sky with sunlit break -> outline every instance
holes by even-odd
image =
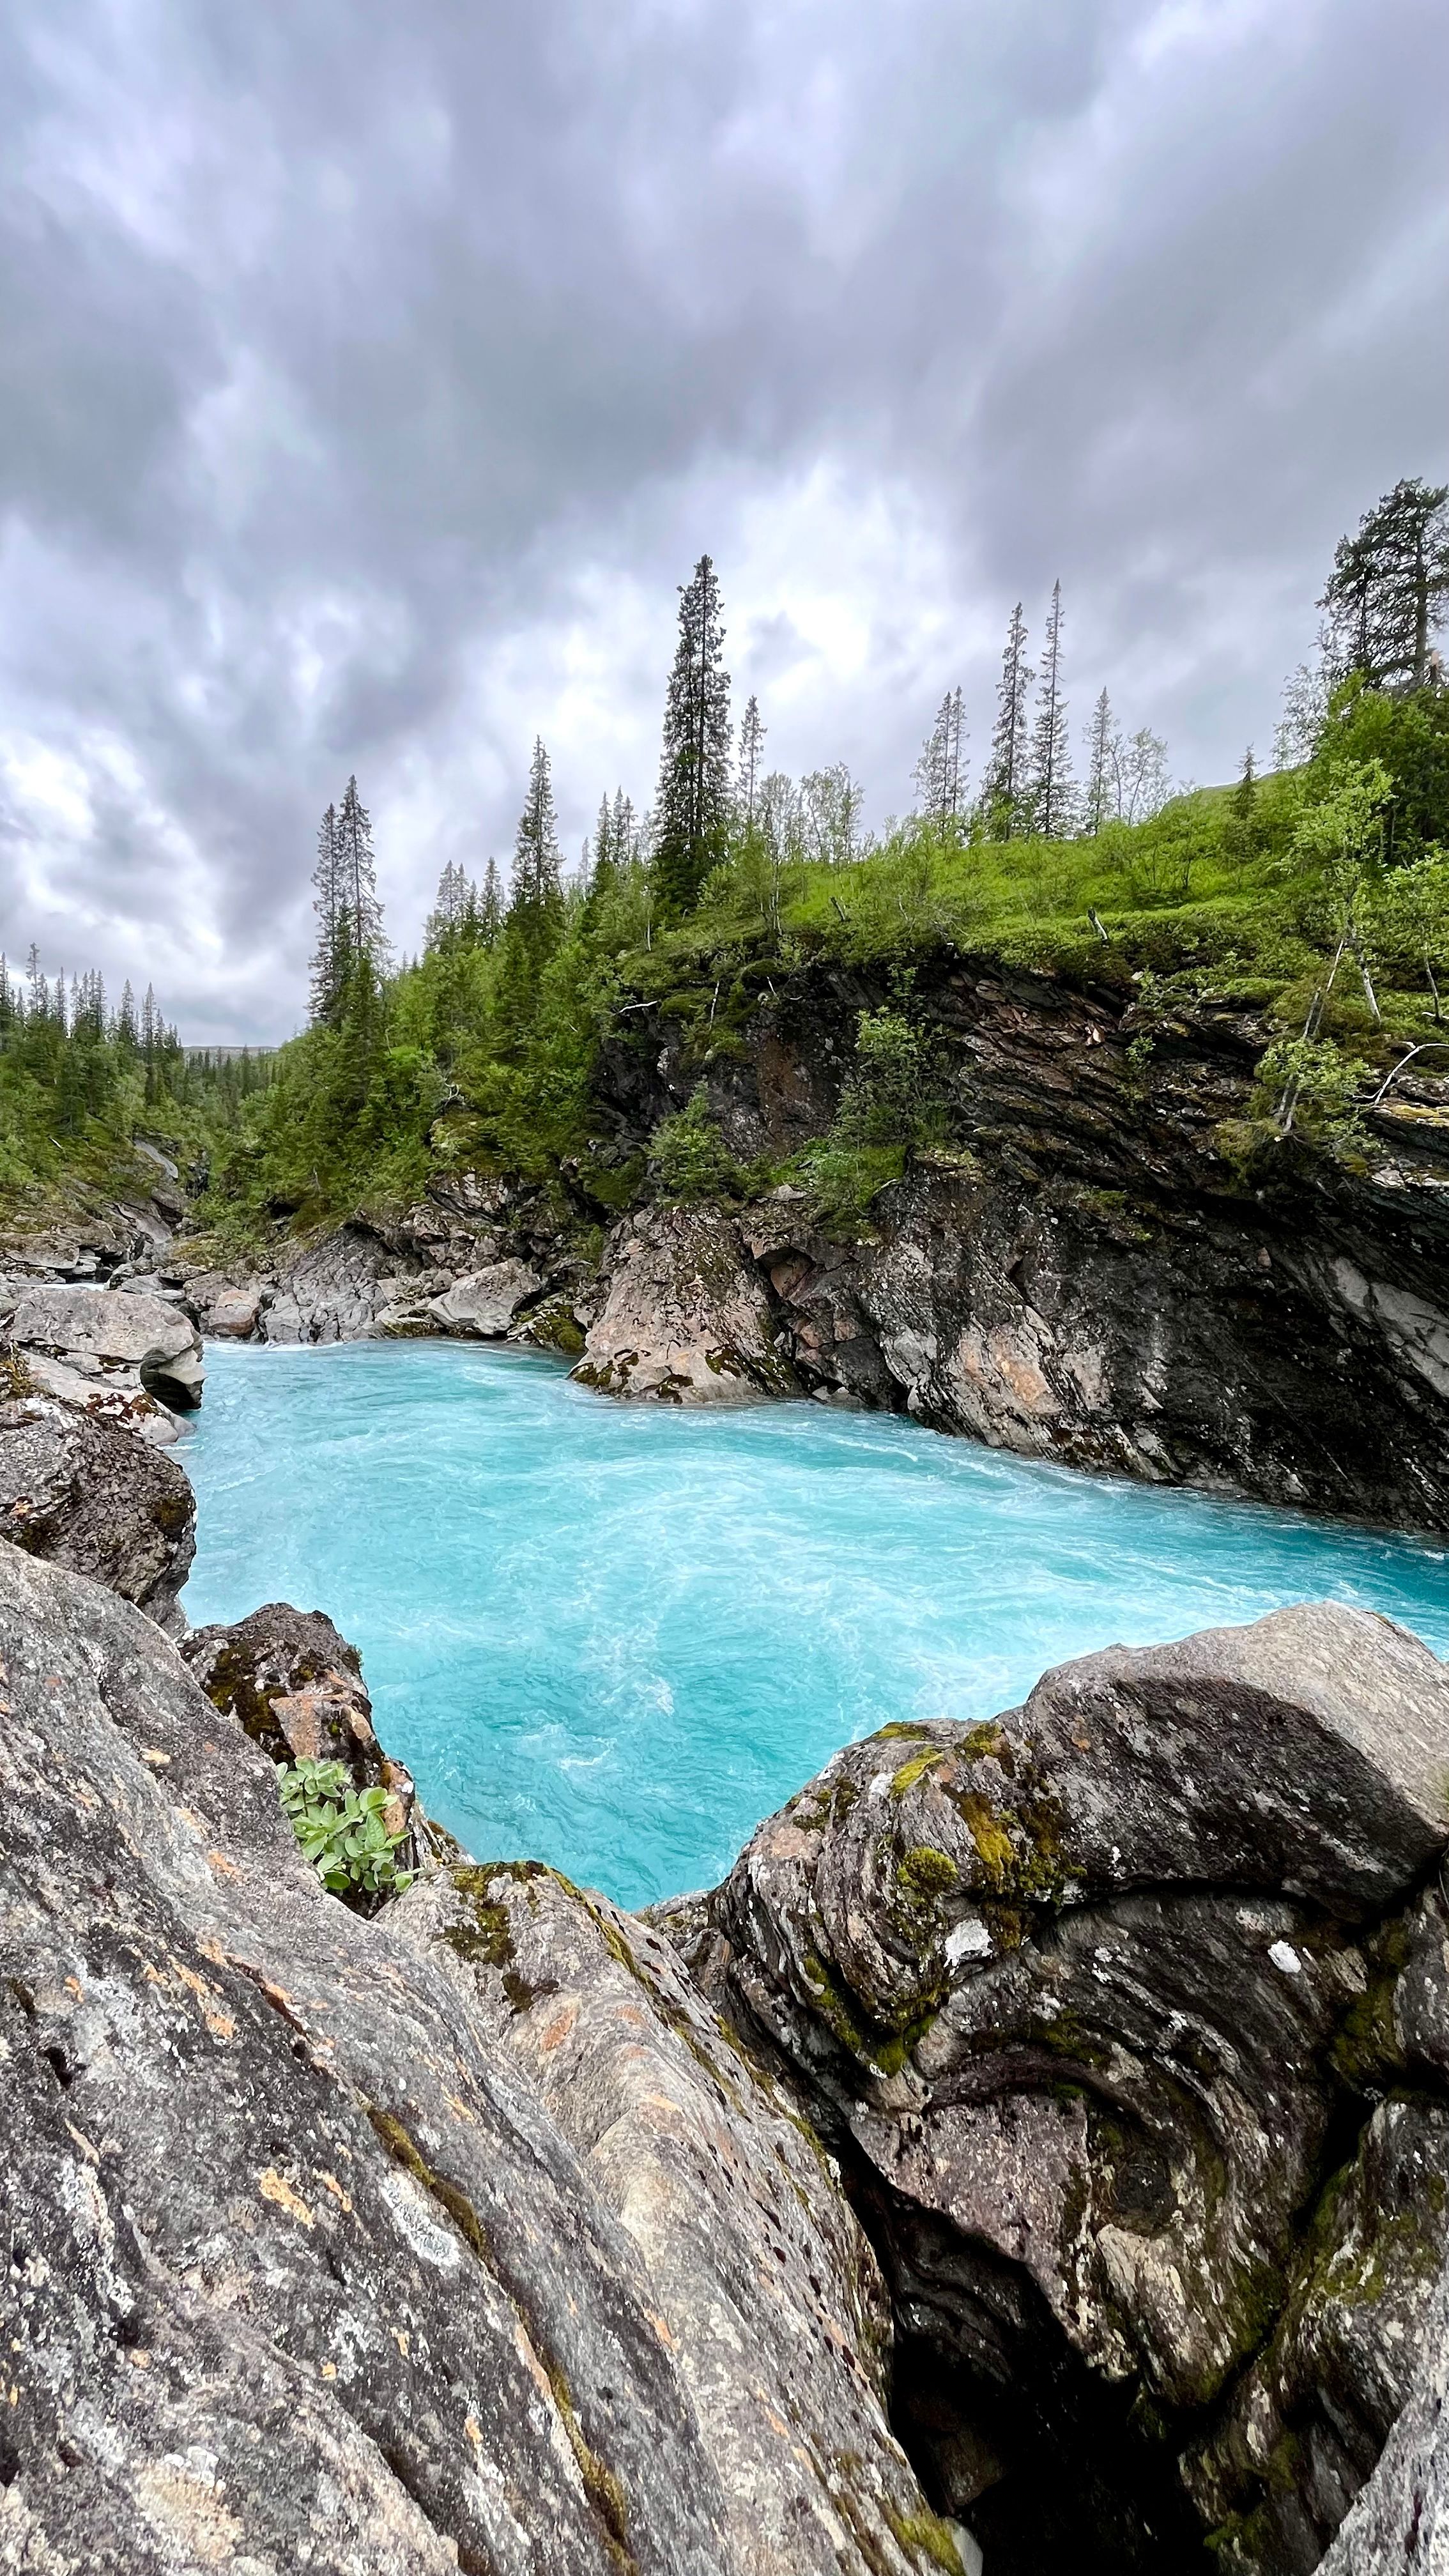
[[[1449,475],[1449,11],[1433,0],[711,0],[67,0],[10,0],[0,18],[0,934],[10,955],[154,983],[187,1039],[278,1038],[303,1015],[316,817],[354,770],[372,811],[389,931],[412,950],[442,864],[507,860],[535,732],[549,744],[569,861],[605,789],[652,795],[678,585],[706,548],[720,566],[736,704],[758,692],[771,764],[795,773],[848,760],[874,825],[910,805],[912,763],[944,690],[961,683],[979,775],[1006,617],[1020,595],[1035,639],[1058,576],[1074,734],[1105,683],[1123,722],[1161,731],[1179,777],[1230,777],[1249,739],[1267,756],[1285,672],[1310,650],[1333,541],[1400,474]]]

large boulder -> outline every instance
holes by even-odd
[[[27,1373],[12,1360],[9,1371],[11,1387],[0,1400],[0,1535],[28,1554],[104,1582],[172,1634],[186,1626],[178,1596],[188,1577],[195,1546],[195,1500],[188,1480],[179,1467],[128,1425],[27,1388]]]
[[[0,2563],[59,2576],[153,2576],[214,2566],[396,2576],[467,2567],[509,2576],[811,2576],[828,2566],[919,2576],[957,2564],[952,2538],[926,2506],[880,2417],[883,2319],[864,2256],[829,2172],[763,2085],[748,2141],[732,2159],[732,2123],[760,2081],[728,2046],[680,2109],[687,2167],[714,2101],[718,2160],[706,2171],[722,2281],[741,2318],[738,2352],[724,2323],[689,2353],[691,2299],[612,2204],[621,2182],[597,2138],[580,2153],[551,2112],[474,1968],[502,1938],[468,1879],[424,1880],[367,1921],[327,1897],[292,1841],[266,1753],[210,1701],[158,1630],[99,1586],[0,1549],[0,2042],[0,2143],[6,2170],[5,2401],[0,2421]],[[791,2391],[791,2355],[769,2351],[774,2327],[822,2352],[853,2323],[852,2297],[871,2331],[857,2379],[841,2355],[839,2440],[823,2420],[813,2468],[768,2421],[770,2388]],[[677,2087],[696,2027],[680,1976],[637,1984],[638,2042]],[[606,2113],[609,2056],[627,2105],[617,1998],[601,1992],[591,2092]],[[754,2506],[731,2486],[752,2417],[759,2486]],[[555,1977],[588,2004],[589,1967],[561,1951]],[[701,2013],[699,2046],[713,2056],[721,2038]],[[825,2543],[831,2499],[847,2554]],[[814,2420],[803,2387],[792,2398],[802,2430]],[[762,2405],[749,2382],[756,2360],[769,2371]]]
[[[499,1339],[506,1335],[520,1309],[542,1296],[546,1282],[525,1263],[508,1257],[456,1278],[450,1288],[427,1303],[426,1312],[437,1328],[446,1334],[469,1338]]]
[[[584,1384],[615,1396],[688,1404],[738,1404],[802,1392],[795,1372],[776,1346],[770,1300],[733,1220],[711,1209],[661,1208],[641,1214],[620,1228],[608,1247],[606,1299],[587,1331],[584,1354],[571,1373]]]
[[[985,1725],[904,1725],[850,1748],[752,1840],[721,1892],[662,1916],[718,2001],[793,2071],[836,2151],[849,2156],[897,2304],[896,2416],[939,2504],[971,2525],[993,2570],[1035,2567],[1068,2550],[1081,2570],[1191,2566],[1210,2532],[1219,2563],[1270,2576],[1307,2576],[1368,2472],[1407,2390],[1420,2320],[1449,2241],[1449,2104],[1444,2027],[1446,1909],[1436,1876],[1449,1836],[1449,1672],[1404,1630],[1349,1608],[1320,1604],[1149,1651],[1113,1649],[1048,1674],[1024,1707]]]
[[[201,1337],[190,1317],[177,1305],[152,1294],[93,1290],[80,1285],[23,1285],[11,1292],[9,1317],[2,1316],[7,1337],[20,1348],[58,1363],[98,1391],[143,1389],[174,1410],[189,1411],[200,1403],[204,1377]]]
[[[359,1654],[324,1613],[301,1611],[286,1603],[271,1603],[236,1622],[192,1630],[179,1640],[180,1651],[211,1703],[231,1719],[279,1766],[310,1760],[341,1763],[357,1791],[380,1786],[389,1794],[383,1818],[390,1832],[409,1837],[398,1864],[410,1867],[419,1856],[415,1842],[437,1843],[440,1831],[419,1811],[411,1773],[379,1745]]]

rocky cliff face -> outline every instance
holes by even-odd
[[[938,2508],[971,2524],[994,2576],[1060,2563],[1106,2572],[1232,2566],[1263,2576],[1309,2576],[1407,2403],[1449,2241],[1449,1925],[1438,1872],[1449,1835],[1449,1674],[1416,1640],[1373,1617],[1324,1605],[1150,1651],[1109,1650],[1047,1675],[1024,1708],[984,1726],[904,1725],[847,1750],[751,1843],[721,1891],[659,1911],[707,1992],[794,2080],[847,2173],[890,2284],[897,2321],[895,2416]]]
[[[636,1204],[616,1220],[596,1193],[643,1160],[653,1128],[705,1079],[713,1113],[740,1164],[783,1158],[828,1129],[851,1062],[859,1012],[884,998],[878,982],[816,967],[764,999],[751,1022],[713,1055],[688,1053],[678,1020],[644,1009],[604,1049],[596,1146],[550,1190],[461,1169],[439,1174],[418,1207],[342,1229],[241,1289],[217,1272],[173,1274],[205,1328],[284,1341],[435,1332],[530,1341],[577,1355],[583,1379],[611,1395],[690,1403],[805,1392],[828,1401],[907,1410],[924,1422],[1032,1456],[1425,1528],[1449,1527],[1449,1082],[1408,1084],[1367,1117],[1359,1149],[1334,1159],[1290,1139],[1240,1160],[1255,1069],[1269,1034],[1250,1008],[1151,1012],[1126,991],[956,961],[920,971],[913,1003],[949,1117],[950,1149],[918,1154],[858,1224],[822,1227],[797,1188],[710,1210]]]
[[[872,1205],[869,1225],[826,1233],[787,1189],[737,1219],[738,1275],[768,1292],[767,1345],[778,1368],[825,1397],[907,1409],[924,1421],[1030,1455],[1422,1526],[1449,1526],[1449,1085],[1376,1112],[1357,1157],[1335,1162],[1285,1143],[1240,1170],[1229,1153],[1267,1034],[1249,1011],[1152,1017],[1121,994],[960,964],[919,978],[918,1014],[931,1039],[958,1146],[916,1163]],[[711,1104],[738,1159],[785,1155],[827,1127],[850,1059],[858,1010],[882,999],[869,983],[820,971],[762,1007],[739,1052],[707,1068]],[[637,1144],[698,1078],[672,1025],[642,1016],[611,1051],[604,1080],[622,1144]],[[627,1226],[611,1243],[612,1298],[638,1257]],[[698,1267],[685,1229],[675,1265],[690,1280]]]

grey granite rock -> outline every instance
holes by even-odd
[[[507,1333],[521,1307],[541,1296],[545,1282],[526,1263],[508,1257],[457,1277],[444,1293],[428,1301],[426,1312],[444,1334],[467,1338],[501,1339]]]
[[[769,1299],[732,1220],[714,1210],[667,1208],[648,1212],[622,1226],[608,1248],[606,1298],[588,1329],[583,1355],[572,1374],[598,1391],[637,1400],[734,1405],[801,1391],[793,1369],[776,1347]]]
[[[644,1983],[610,1983],[629,1930],[569,1897],[548,1929],[558,1999],[573,1981],[572,2089],[550,2079],[549,2022],[504,2036],[516,1995],[474,1973],[493,1918],[456,1902],[468,1881],[425,1882],[365,1922],[323,1893],[280,1815],[271,1763],[147,1621],[99,1586],[0,1549],[0,2138],[6,2169],[0,2565],[61,2576],[184,2576],[219,2565],[341,2576],[465,2567],[508,2576],[808,2576],[832,2567],[927,2576],[955,2558],[880,2417],[883,2318],[870,2261],[827,2171],[779,2098],[730,2052],[667,1958],[639,1934]],[[257,1675],[332,1646],[300,1625],[252,1658]],[[704,2295],[710,2226],[740,2345]],[[811,2416],[809,2353],[833,2376],[839,2424]],[[762,2481],[752,2514],[738,2477],[753,2437]],[[615,2154],[590,2125],[585,2102],[620,2122]],[[796,2435],[768,2423],[772,2390],[796,2412]],[[656,2077],[677,2103],[677,2128],[646,2096]],[[630,2199],[631,2128],[643,2190]],[[216,1682],[215,1638],[197,1656]]]
[[[14,1291],[10,1313],[3,1318],[6,1335],[17,1347],[47,1356],[93,1379],[97,1388],[145,1389],[176,1409],[188,1410],[200,1402],[204,1375],[200,1333],[189,1317],[169,1300],[147,1294],[97,1290],[77,1285],[31,1284]]]
[[[400,1900],[399,1919],[427,1933],[466,1984],[501,2046],[535,2083],[594,2186],[637,2245],[726,2497],[733,2559],[750,2576],[829,2568],[840,2576],[897,2576],[910,2569],[951,2567],[954,2541],[929,2510],[887,2421],[891,2323],[877,2262],[838,2185],[838,2175],[792,2099],[744,2054],[656,1931],[535,1864],[435,1874]]]
[[[140,1429],[46,1394],[18,1391],[0,1398],[0,1535],[26,1553],[104,1582],[171,1633],[185,1627],[178,1597],[190,1571],[195,1545],[195,1500],[188,1480],[179,1467],[143,1437]]]

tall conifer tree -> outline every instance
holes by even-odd
[[[1020,601],[1012,613],[1003,658],[989,765],[982,793],[992,837],[1008,840],[1021,827],[1026,795],[1028,760],[1028,697],[1035,671],[1027,653],[1027,633]]]
[[[1075,828],[1076,802],[1063,682],[1061,585],[1055,582],[1044,642],[1037,711],[1032,730],[1028,796],[1032,828],[1046,838],[1060,838]]]
[[[1088,766],[1084,802],[1084,827],[1089,834],[1096,835],[1115,812],[1113,750],[1115,729],[1108,691],[1104,686],[1095,704],[1085,739]]]
[[[496,860],[489,856],[479,897],[478,908],[480,944],[491,947],[496,939],[502,925],[504,911],[500,876]]]
[[[665,909],[681,914],[694,906],[705,877],[725,854],[729,816],[731,752],[728,675],[722,661],[723,632],[719,586],[712,560],[702,555],[680,596],[679,637],[667,695],[654,838],[654,874]]]
[[[1431,638],[1443,620],[1445,599],[1449,592],[1449,487],[1432,487],[1418,478],[1400,481],[1362,520],[1356,535],[1340,540],[1329,580],[1319,604],[1325,611],[1324,651],[1331,678],[1340,679],[1356,671],[1372,686],[1424,687],[1428,678]]]
[[[348,958],[341,880],[336,807],[330,803],[319,823],[313,882],[317,930],[310,975],[310,1012],[313,1025],[335,1026],[340,1015],[347,982]]]
[[[527,917],[531,929],[560,920],[562,911],[561,865],[548,753],[541,739],[536,740],[531,760],[528,792],[516,833],[512,883],[512,911]]]
[[[737,803],[740,816],[747,830],[752,830],[755,824],[759,785],[763,774],[763,748],[767,730],[761,718],[756,696],[752,694],[748,699],[740,726],[737,768]]]
[[[370,817],[361,803],[355,775],[350,778],[335,820],[334,835],[339,917],[345,927],[344,943],[349,977],[364,956],[370,963],[375,981],[381,977],[388,965],[388,946],[383,929],[382,908],[378,897]]]
[[[964,800],[966,775],[964,756],[965,729],[962,692],[959,686],[945,695],[916,765],[914,777],[923,810],[941,825],[957,820]]]

